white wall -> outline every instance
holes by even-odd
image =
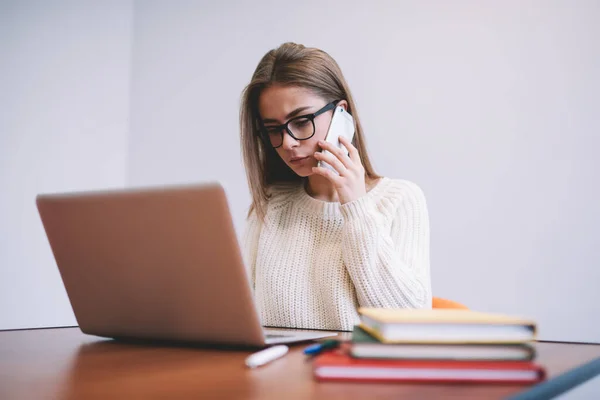
[[[594,1],[460,2],[429,1],[327,2],[233,2],[218,6],[212,2],[120,1],[106,2],[32,1],[0,2],[0,329],[68,325],[75,322],[34,206],[35,195],[41,192],[183,182],[223,181],[228,191],[236,225],[241,230],[249,199],[238,144],[238,97],[263,53],[287,40],[323,48],[338,60],[354,92],[377,170],[384,175],[415,180],[424,188],[429,201],[432,229],[432,267],[434,294],[462,301],[474,309],[523,314],[537,319],[542,339],[600,341],[600,325],[594,317],[597,288],[600,213],[595,205],[600,166],[593,153],[600,146],[598,109],[600,88],[599,3]]]
[[[129,83],[132,17],[132,1],[15,1],[0,1],[0,329],[9,329],[72,325],[76,323],[35,207],[35,197],[37,193],[124,186],[129,122]]]
[[[145,1],[136,3],[133,42],[130,145],[127,171],[129,184],[136,186],[190,182],[221,181],[232,200],[231,208],[237,228],[242,228],[249,201],[248,192],[238,142],[238,108],[240,93],[265,46],[250,44],[254,34],[247,34],[249,23],[238,25],[242,11],[236,7],[217,6],[214,2],[184,2]],[[231,21],[224,22],[224,15],[230,15]],[[243,2],[232,2],[244,8]],[[266,36],[261,42],[268,43]]]
[[[236,225],[240,229],[249,200],[238,144],[238,109],[240,93],[263,53],[283,42],[294,41],[323,48],[338,60],[351,85],[368,135],[369,146],[379,172],[391,177],[412,179],[423,187],[429,200],[432,229],[432,274],[434,294],[461,301],[478,310],[523,314],[537,320],[542,340],[600,341],[600,322],[594,317],[599,267],[600,211],[596,208],[600,166],[594,154],[600,149],[598,108],[600,88],[599,3],[594,1],[403,1],[353,2],[333,0],[325,2],[191,2],[143,1],[135,4],[130,152],[128,162],[128,183],[135,185],[221,180],[230,194]]]

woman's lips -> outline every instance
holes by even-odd
[[[302,164],[309,159],[308,155],[307,157],[297,157],[290,159],[290,164],[295,165],[300,165]]]

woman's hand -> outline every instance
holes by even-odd
[[[366,194],[365,171],[356,148],[352,145],[350,141],[341,135],[339,138],[340,143],[348,149],[349,154],[347,156],[342,150],[327,142],[319,141],[319,145],[323,150],[327,150],[332,154],[316,152],[314,156],[317,160],[325,162],[334,168],[340,175],[336,175],[333,171],[323,167],[313,167],[313,172],[326,178],[332,183],[338,194],[339,202],[343,204],[356,200]]]

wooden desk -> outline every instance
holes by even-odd
[[[112,341],[82,334],[78,328],[65,328],[0,332],[0,399],[86,399],[90,398],[109,399],[121,398],[134,399],[142,398],[247,399],[282,399],[411,398],[420,399],[443,398],[500,398],[523,391],[527,386],[508,385],[438,384],[377,384],[355,383],[317,383],[312,378],[311,363],[300,353],[304,345],[294,345],[287,356],[263,367],[253,370],[247,369],[243,362],[249,351],[222,350],[129,344]],[[549,378],[600,356],[600,345],[553,343],[538,343],[539,362],[547,367]]]

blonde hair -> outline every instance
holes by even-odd
[[[372,166],[368,156],[362,128],[353,98],[339,66],[331,56],[322,50],[293,43],[286,43],[266,53],[258,64],[250,82],[243,91],[240,113],[240,139],[246,174],[252,197],[249,215],[254,209],[260,219],[264,218],[271,186],[279,185],[300,184],[304,179],[293,172],[270,145],[266,144],[261,137],[261,126],[258,108],[259,96],[265,88],[276,85],[300,87],[308,89],[328,102],[345,99],[348,104],[348,112],[353,116],[355,124],[355,133],[352,143],[357,149],[364,167],[366,179],[379,179]]]

